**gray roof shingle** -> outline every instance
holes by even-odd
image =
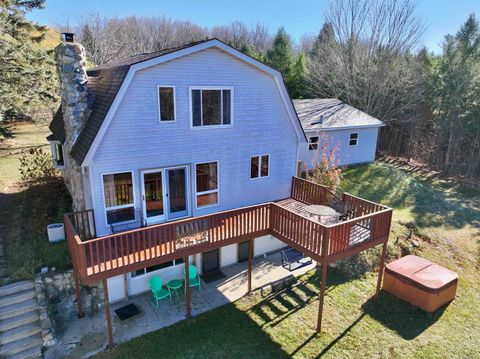
[[[65,140],[66,134],[65,136],[65,131],[63,119],[62,107],[60,106],[54,116],[49,126],[49,130],[53,133],[47,137],[47,140],[52,141],[58,141],[62,143],[63,144]]]
[[[331,129],[351,127],[384,126],[383,122],[337,99],[312,99],[298,100],[292,100],[297,113],[303,128],[306,131],[310,131],[322,129]]]

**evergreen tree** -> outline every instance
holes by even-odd
[[[287,84],[289,89],[289,94],[291,98],[303,98],[308,97],[307,84],[307,61],[306,57],[304,53],[300,53],[296,59],[291,69]]]
[[[0,127],[5,128],[5,120],[21,118],[25,119],[34,118],[39,114],[43,114],[51,106],[56,94],[57,82],[53,53],[41,48],[38,44],[44,37],[46,28],[32,23],[25,18],[26,12],[36,8],[41,8],[44,4],[44,0],[0,0],[0,7],[0,121]]]
[[[291,92],[291,72],[295,61],[295,57],[292,46],[291,40],[289,35],[288,35],[282,26],[278,31],[274,39],[273,45],[271,49],[267,51],[266,58],[266,63],[281,72],[288,90]]]
[[[332,24],[327,22],[322,27],[317,37],[316,37],[311,50],[310,56],[317,56],[322,53],[321,52],[324,47],[336,39],[334,37],[334,32]]]

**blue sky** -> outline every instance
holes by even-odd
[[[219,0],[78,0],[47,0],[46,8],[42,10],[37,10],[29,14],[29,18],[41,24],[54,25],[68,23],[72,25],[76,24],[81,17],[93,12],[97,12],[104,16],[111,17],[121,17],[135,14],[140,16],[165,15],[174,19],[189,20],[203,26],[227,24],[237,20],[253,26],[257,22],[264,23],[273,34],[282,24],[295,41],[299,40],[303,34],[316,34],[324,21],[323,15],[327,6],[327,0],[241,0],[237,1]],[[476,13],[480,18],[480,0],[417,0],[417,14],[424,22],[427,27],[422,42],[429,50],[437,52],[445,34],[455,33],[470,13]]]

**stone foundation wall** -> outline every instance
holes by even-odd
[[[77,306],[75,285],[72,270],[63,272],[55,271],[50,271],[46,273],[37,275],[35,279],[35,285],[38,302],[43,341],[44,346],[50,346],[56,344],[55,334],[62,330],[66,323],[73,317],[77,317]],[[94,285],[81,287],[81,295],[83,308],[86,315],[94,313],[98,311],[104,303],[103,284],[100,282]]]

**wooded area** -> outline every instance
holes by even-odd
[[[379,150],[386,154],[402,157],[424,163],[450,176],[480,177],[480,67],[480,26],[476,17],[471,15],[457,33],[445,36],[441,53],[435,54],[420,46],[424,27],[423,22],[416,15],[414,1],[410,0],[340,0],[331,2],[324,16],[324,24],[317,36],[305,36],[295,45],[285,29],[281,27],[274,36],[265,25],[260,24],[250,27],[240,22],[209,28],[202,27],[190,22],[173,20],[166,17],[145,17],[105,18],[95,14],[86,15],[76,28],[62,28],[76,33],[76,39],[85,46],[91,68],[122,57],[173,47],[211,37],[217,38],[281,71],[291,98],[331,97],[338,98],[385,122],[387,126],[382,129],[379,141]],[[43,1],[1,0],[1,7],[0,26],[9,36],[0,36],[0,112],[4,114],[13,113],[31,116],[33,108],[51,108],[57,92],[52,54],[48,51],[34,46],[33,30],[26,26],[18,28],[19,18],[25,23],[25,11],[43,5]],[[41,64],[36,66],[26,57],[34,55]],[[24,81],[28,73],[28,83],[36,85],[28,88]],[[37,27],[36,32],[44,31]]]

